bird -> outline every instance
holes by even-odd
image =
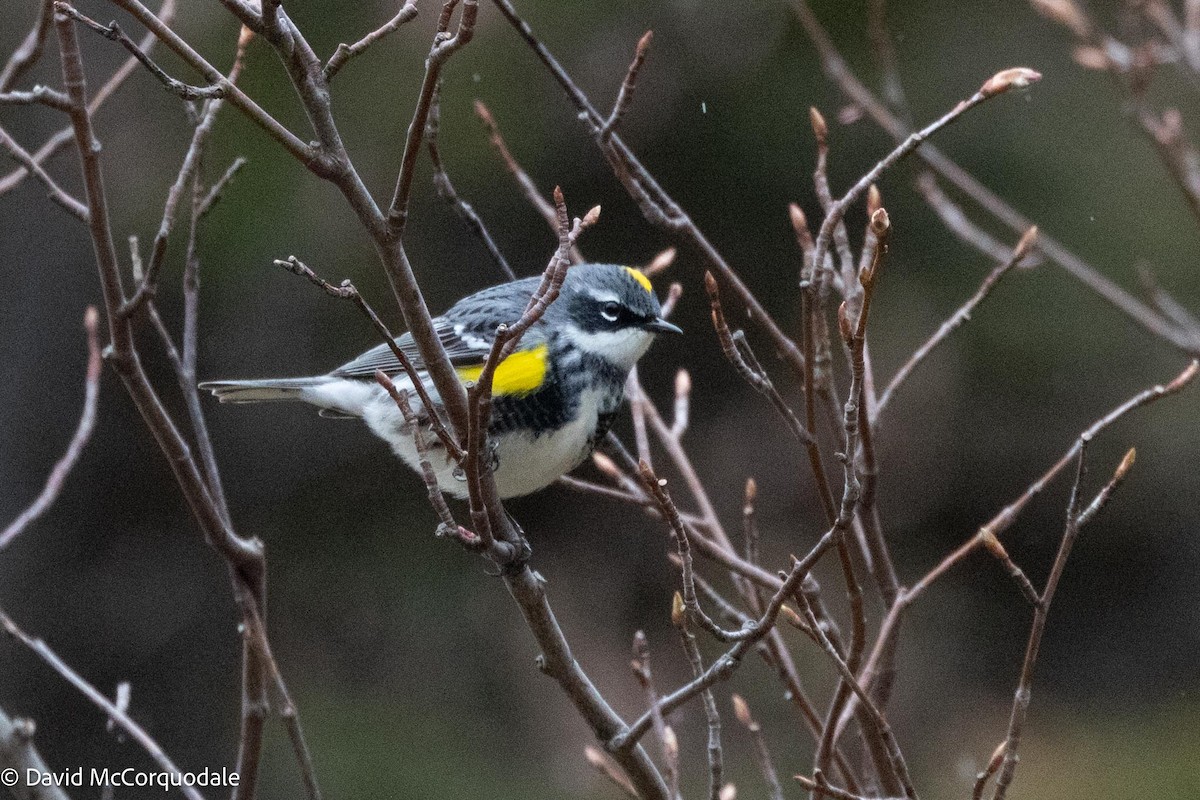
[[[575,264],[566,271],[559,297],[525,333],[515,350],[497,365],[493,379],[493,407],[489,428],[491,459],[498,492],[503,499],[527,495],[547,486],[582,463],[605,436],[622,405],[627,377],[659,333],[682,334],[681,329],[666,320],[649,279],[637,268],[612,264]],[[327,374],[311,377],[208,381],[198,385],[224,403],[297,401],[316,406],[323,417],[358,418],[404,462],[420,475],[421,467],[413,429],[385,389],[374,378],[376,370],[384,371],[408,397],[417,423],[427,428],[431,418],[387,342],[372,348]],[[465,296],[432,323],[462,384],[469,386],[479,378],[500,326],[518,321],[541,282],[540,276],[506,282]],[[442,493],[461,499],[468,495],[464,471],[437,436],[424,436],[428,459]],[[394,340],[411,362],[437,411],[441,401],[410,332]]]

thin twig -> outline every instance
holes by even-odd
[[[401,166],[392,200],[387,213],[388,223],[394,235],[402,234],[407,220],[414,170],[425,132],[426,122],[440,78],[441,68],[452,55],[472,40],[478,12],[477,0],[462,0],[462,9],[457,27],[453,35],[449,31],[450,19],[459,0],[447,0],[439,20],[438,31],[426,61],[426,71],[416,106],[408,130]]]
[[[1076,479],[1071,492],[1065,529],[1046,585],[1036,606],[1018,686],[1015,695],[1004,750],[1004,759],[997,778],[992,800],[1003,800],[1015,773],[1018,758],[1017,752],[1031,697],[1033,675],[1050,607],[1075,540],[1081,528],[1101,510],[1124,479],[1134,462],[1135,451],[1130,449],[1120,463],[1111,478],[1085,510],[1081,510],[1079,501],[1080,483],[1086,470],[1085,464],[1087,439],[1083,441],[1079,449]]]
[[[477,99],[474,103],[475,112],[487,130],[489,142],[500,156],[507,169],[516,181],[526,199],[538,212],[553,231],[557,231],[557,213],[552,203],[547,200],[528,174],[516,159],[507,145],[491,112],[483,102]],[[570,252],[572,263],[581,263],[586,259],[575,245]]]
[[[637,680],[642,687],[647,704],[654,712],[658,705],[658,696],[654,683],[650,663],[649,643],[643,631],[639,630],[634,635],[631,667]],[[653,720],[653,728],[661,746],[667,781],[671,799],[675,800],[679,793],[679,780],[680,776],[678,744],[673,733],[668,734],[668,729],[661,713],[655,713]]]
[[[101,366],[101,354],[98,333],[99,316],[95,307],[89,306],[84,316],[84,326],[86,331],[88,356],[85,374],[85,395],[84,404],[76,430],[65,452],[53,468],[41,493],[21,514],[0,533],[0,551],[4,550],[9,544],[52,506],[61,490],[65,481],[77,462],[95,427],[98,403]]]
[[[14,140],[7,132],[0,128],[0,146],[7,150],[10,156],[24,167],[28,174],[32,174],[47,189],[47,195],[51,200],[84,223],[88,222],[88,207],[65,190],[42,168],[36,155],[31,155]]]
[[[138,67],[139,62],[134,57],[129,57],[94,94],[90,101],[88,109],[93,116],[108,98]],[[69,125],[52,135],[32,156],[33,162],[39,166],[72,140],[73,136],[73,128]],[[29,170],[23,166],[0,178],[0,195],[12,190],[28,176]],[[175,0],[164,0],[157,13],[158,18],[166,24],[174,16]],[[144,36],[139,43],[139,50],[148,54],[158,39],[150,32]],[[53,0],[44,0],[44,13],[51,14],[53,10]]]
[[[53,13],[53,0],[38,0],[38,15],[33,26],[20,45],[12,54],[0,72],[0,92],[6,92],[37,63],[44,51],[45,40],[50,29]]]
[[[435,187],[439,195],[454,209],[481,242],[504,276],[509,280],[515,280],[517,276],[507,261],[487,229],[483,221],[472,205],[463,199],[457,192],[452,183],[443,163],[438,142],[438,135],[440,127],[440,83],[435,92],[428,115],[425,128],[425,140],[434,172],[432,178]]]
[[[1036,226],[1027,230],[1009,256],[986,277],[973,296],[945,321],[933,335],[915,351],[896,373],[880,396],[875,409],[875,421],[879,418],[896,391],[919,365],[928,357],[931,352],[959,327],[971,318],[971,314],[988,296],[999,281],[1025,258],[1036,245],[1038,230]]]
[[[1151,333],[1189,354],[1200,354],[1200,340],[1194,332],[1182,330],[1116,284],[1059,242],[1043,232],[1040,238],[1040,250],[1072,276]],[[902,142],[912,130],[872,94],[850,69],[805,0],[793,0],[792,5],[820,57],[825,74],[858,106],[868,113],[895,141]],[[1027,230],[1034,224],[930,143],[918,148],[916,155],[932,169],[967,195],[1005,225],[1020,234]]]
[[[769,797],[773,800],[783,800],[783,790],[772,761],[766,739],[760,724],[754,718],[746,701],[739,694],[733,694],[731,699],[735,712],[735,716],[751,735],[755,745],[755,755],[767,785]]]
[[[0,627],[22,644],[86,697],[143,749],[162,770],[170,774],[180,774],[181,770],[170,759],[159,744],[125,712],[120,709],[101,692],[62,661],[46,643],[25,633],[4,611],[0,609]],[[178,788],[190,800],[204,800],[203,796],[192,786],[182,785]]]
[[[121,45],[170,91],[185,100],[216,99],[226,97],[226,87],[222,82],[207,87],[192,86],[170,76],[133,42],[120,28],[116,21],[105,26],[81,13],[67,2],[54,2],[55,10],[81,23],[98,34]]]
[[[362,53],[373,43],[398,29],[402,25],[416,17],[418,12],[417,0],[406,0],[396,16],[379,28],[369,33],[358,41],[351,45],[340,43],[335,52],[329,59],[322,71],[326,81],[331,81],[340,69],[352,58]]]
[[[649,48],[653,38],[653,31],[647,31],[638,42],[634,58],[629,67],[625,78],[621,85],[611,113],[602,127],[599,135],[602,140],[607,141],[618,128],[624,115],[632,104],[638,76],[647,56]]]
[[[336,286],[323,279],[295,256],[290,256],[285,260],[274,260],[276,265],[307,279],[333,297],[347,299],[354,303],[367,318],[396,358],[403,372],[409,377],[418,396],[430,419],[431,427],[454,461],[462,461],[464,451],[441,420],[421,374],[397,343],[396,339],[367,301],[348,279]]]
[[[719,712],[711,688],[705,688],[700,692],[707,725],[707,753],[709,777],[709,800],[721,800],[723,783],[723,750],[721,740],[721,724]],[[696,636],[691,632],[688,622],[689,617],[683,610],[684,602],[677,591],[673,596],[672,621],[676,628],[694,677],[698,679],[704,674],[705,670]]]

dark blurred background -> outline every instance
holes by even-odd
[[[269,547],[271,640],[298,703],[327,797],[472,798],[615,796],[581,759],[590,735],[555,685],[534,669],[535,647],[502,583],[453,545],[433,539],[435,520],[418,481],[358,424],[321,420],[306,407],[209,407],[209,419],[238,530],[261,537]],[[1197,535],[1198,394],[1194,390],[1126,418],[1092,448],[1093,487],[1132,444],[1140,455],[1127,485],[1078,544],[1050,616],[1014,798],[1195,797],[1200,793],[1200,540]],[[795,327],[797,260],[785,205],[796,200],[817,220],[808,106],[823,108],[832,123],[832,182],[839,193],[891,146],[870,122],[836,123],[841,103],[785,1],[571,4],[523,0],[518,7],[599,106],[611,103],[640,34],[653,28],[655,41],[624,129],[627,140],[787,328]],[[185,769],[232,767],[238,712],[237,620],[222,562],[202,543],[160,453],[112,373],[104,374],[99,429],[55,508],[0,557],[0,605],[104,691],[131,680],[133,714]],[[922,368],[896,400],[880,438],[882,510],[903,581],[912,582],[1040,474],[1092,420],[1129,396],[1178,373],[1185,360],[1050,265],[1008,276],[987,304]],[[1046,74],[1033,91],[991,102],[939,136],[941,148],[1116,281],[1135,287],[1135,263],[1145,260],[1184,304],[1200,309],[1196,226],[1151,148],[1129,124],[1107,78],[1074,65],[1064,33],[1023,5],[917,0],[895,6],[890,21],[915,119],[933,120],[1000,68],[1025,64]],[[399,326],[382,271],[342,199],[229,107],[222,112],[205,167],[210,181],[238,154],[250,160],[202,230],[202,378],[323,373],[374,342],[360,314],[270,263],[293,253],[329,279],[348,277]],[[590,258],[642,264],[671,242],[643,221],[598,154],[558,87],[487,2],[474,40],[445,69],[441,145],[451,176],[521,274],[542,270],[555,242],[514,186],[471,111],[476,97],[490,105],[514,152],[546,194],[560,183],[573,214],[602,204],[603,220],[582,242]],[[74,428],[82,398],[83,309],[101,298],[87,233],[30,182],[0,199],[0,409],[0,521],[10,520],[35,496]],[[909,617],[892,715],[926,797],[961,797],[1004,731],[1031,613],[997,563],[977,555],[939,582]],[[647,629],[662,687],[687,676],[667,615],[674,579],[658,523],[615,503],[553,488],[509,506],[526,527],[553,603],[581,661],[623,715],[643,706],[627,665],[633,631]],[[822,528],[805,466],[770,408],[724,362],[707,319],[699,258],[685,250],[660,282],[685,285],[677,319],[689,335],[657,344],[640,369],[646,390],[668,408],[676,369],[694,374],[693,425],[685,439],[726,521],[736,529],[744,478],[758,478],[764,542],[774,563],[808,548]],[[901,165],[881,181],[895,242],[871,322],[876,374],[885,379],[977,286],[992,264],[950,235],[912,189],[915,165]],[[97,115],[116,234],[151,241],[190,131],[179,100],[139,71]],[[425,0],[418,19],[344,68],[332,87],[343,134],[375,196],[390,196],[437,9]],[[12,641],[0,643],[0,708],[37,719],[41,752],[53,767],[147,765],[137,747],[105,733],[103,715]],[[484,250],[436,194],[421,163],[408,238],[412,259],[433,310],[499,279]],[[727,713],[730,687],[746,695],[765,724],[782,775],[811,769],[811,747],[767,668],[753,660],[717,696]],[[286,8],[322,55],[387,20],[397,4],[292,2]],[[1005,537],[1012,554],[1041,585],[1060,535],[1067,485],[1057,482]],[[185,3],[174,27],[220,68],[229,66],[238,27],[217,3]],[[297,132],[306,124],[274,54],[255,42],[241,86]],[[878,85],[865,34],[865,2],[813,3],[857,70]],[[294,798],[301,791],[281,726],[270,724],[263,797]],[[726,764],[743,797],[764,796],[747,737],[726,714]],[[690,787],[704,780],[702,711],[694,702],[676,715]],[[41,108],[7,108],[2,124],[31,150],[64,121]],[[35,15],[32,0],[7,1],[0,52],[11,53]],[[179,320],[180,234],[163,275],[162,310],[173,326]],[[125,57],[114,44],[80,33],[92,76],[104,75]],[[803,675],[823,692],[833,673],[810,645],[796,640]],[[146,359],[170,402],[178,401],[156,342],[145,337]],[[1157,88],[1195,124],[1195,96],[1168,79]],[[78,187],[76,155],[66,149],[49,166],[66,186]],[[160,46],[154,55],[175,76],[197,80]],[[81,2],[81,10],[107,22],[116,13],[104,3]],[[31,79],[58,84],[53,53]],[[858,208],[849,219],[856,240],[865,218]]]

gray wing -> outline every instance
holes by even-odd
[[[485,362],[495,337],[495,328],[502,322],[513,322],[520,317],[532,293],[536,290],[540,278],[530,278],[489,288],[461,300],[444,315],[434,320],[435,331],[454,366],[476,366]],[[392,376],[403,370],[389,345],[380,344],[333,371],[330,375],[347,378],[371,378],[377,368]],[[419,371],[425,367],[410,332],[394,339],[399,348]],[[541,337],[540,325],[526,334],[524,341],[531,343]]]

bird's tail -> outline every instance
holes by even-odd
[[[200,383],[198,388],[211,392],[221,403],[244,403],[294,401],[303,401],[310,402],[309,391],[332,381],[328,376],[298,378],[212,381]]]

